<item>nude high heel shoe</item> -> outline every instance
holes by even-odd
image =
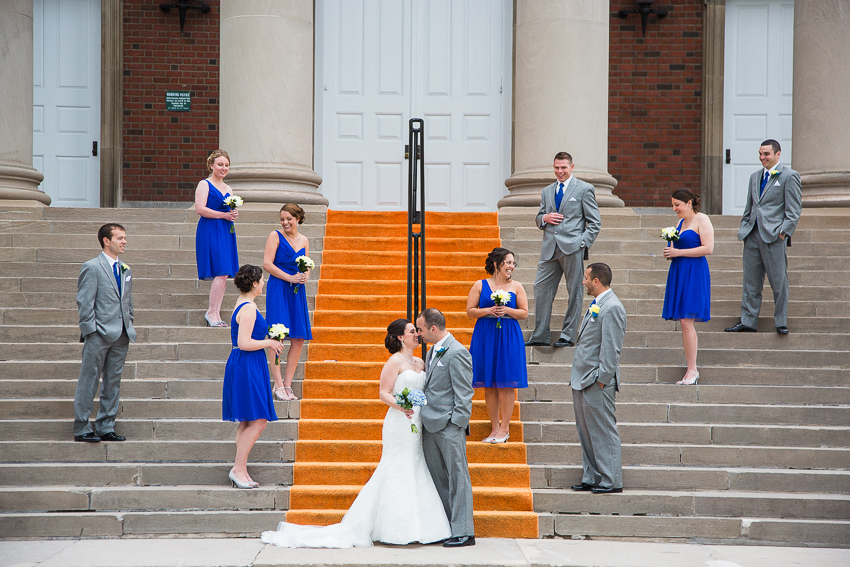
[[[243,483],[238,480],[235,475],[233,469],[231,469],[228,474],[229,478],[232,482],[232,486],[236,487],[240,489],[251,489],[255,487],[250,483]]]

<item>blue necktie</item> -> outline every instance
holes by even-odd
[[[764,173],[762,181],[760,187],[760,196],[761,196],[766,186],[769,176],[769,172],[766,170]]]
[[[560,182],[559,186],[555,199],[556,209],[559,210],[563,197],[563,190],[564,184]]]
[[[116,261],[113,265],[113,272],[116,282],[119,294],[121,293],[121,279],[118,268],[118,262]]]

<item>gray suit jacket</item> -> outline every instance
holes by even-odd
[[[759,196],[763,168],[751,174],[745,208],[737,238],[741,241],[748,236],[757,222],[759,234],[764,242],[771,243],[779,239],[780,232],[790,237],[795,230],[802,209],[801,194],[801,182],[799,173],[780,163],[777,174],[769,177],[763,193]]]
[[[578,334],[572,366],[570,383],[573,390],[582,390],[598,381],[608,386],[613,382],[617,391],[619,391],[619,361],[624,339],[627,319],[625,309],[612,290],[598,301],[600,312],[595,320],[589,313],[585,314]]]
[[[420,413],[423,425],[429,432],[433,433],[444,429],[449,421],[462,429],[468,426],[471,415],[473,393],[472,382],[472,359],[468,350],[451,335],[443,344],[447,350],[431,365],[431,359],[435,355],[433,345],[426,356],[426,377],[423,389],[428,404],[421,408]]]
[[[82,266],[78,281],[78,290],[76,300],[78,307],[81,339],[96,331],[107,341],[114,342],[121,336],[122,330],[126,330],[128,337],[134,343],[136,339],[136,333],[133,325],[134,313],[132,301],[132,271],[129,267],[121,272],[122,284],[122,293],[120,294],[111,268],[102,253],[95,258],[86,262]]]
[[[544,231],[540,260],[551,260],[555,254],[556,247],[566,254],[571,254],[583,247],[589,249],[598,235],[601,225],[601,221],[593,185],[580,180],[573,175],[565,186],[560,209],[555,209],[555,196],[558,183],[553,183],[542,190],[540,206],[535,223]],[[558,211],[565,218],[559,225],[544,224],[542,219],[545,214]]]

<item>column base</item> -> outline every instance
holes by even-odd
[[[10,163],[0,163],[0,202],[15,201],[18,206],[42,206],[51,204],[51,198],[37,187],[44,179],[42,174],[30,166]]]
[[[555,181],[550,172],[537,171],[512,175],[505,183],[510,193],[498,202],[498,208],[509,207],[539,207],[542,189]],[[599,207],[624,207],[626,203],[612,193],[617,184],[616,179],[606,172],[582,171],[576,169],[573,173],[578,179],[594,185],[597,203]]]
[[[850,172],[830,172],[826,173],[811,173],[801,174],[802,194],[802,203],[804,207],[850,207]]]
[[[318,187],[321,183],[321,178],[310,169],[293,166],[285,167],[239,166],[231,168],[226,180],[236,194],[243,198],[246,205],[253,203],[267,203],[282,204],[293,202],[302,205],[307,204],[328,206],[328,200],[318,191]]]

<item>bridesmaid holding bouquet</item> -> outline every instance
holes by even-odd
[[[271,232],[265,245],[263,267],[270,275],[268,285],[266,304],[266,318],[269,324],[281,323],[289,329],[290,348],[286,358],[286,367],[285,376],[281,376],[281,368],[279,364],[272,365],[272,376],[274,380],[274,397],[278,400],[298,400],[292,389],[292,382],[304,342],[312,339],[311,329],[305,287],[310,271],[299,271],[297,257],[309,255],[309,243],[307,238],[298,232],[298,226],[304,222],[305,211],[298,204],[288,203],[281,208],[279,218],[283,232],[276,230]]]

